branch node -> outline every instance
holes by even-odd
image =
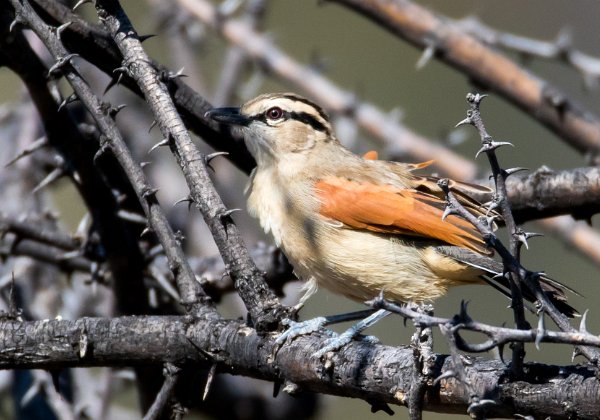
[[[71,59],[76,58],[74,57],[79,57],[79,54],[74,53],[70,53],[58,59],[55,64],[50,67],[47,73],[48,78],[50,78],[54,75],[57,74],[63,70],[66,65],[70,65],[71,63]]]

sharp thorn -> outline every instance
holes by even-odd
[[[424,68],[430,61],[431,59],[434,55],[436,51],[436,47],[434,43],[429,43],[429,45],[424,49],[422,54],[416,64],[416,70],[420,70]]]
[[[151,276],[157,283],[161,288],[166,293],[176,302],[182,301],[178,292],[173,286],[162,272],[153,266],[154,267],[150,267]]]
[[[209,154],[205,156],[205,160],[207,164],[209,163],[215,158],[219,156],[226,156],[230,154],[227,152],[219,151],[221,152],[216,152]]]
[[[27,156],[33,153],[39,149],[47,145],[49,140],[44,136],[42,136],[27,147],[5,164],[5,167],[8,167],[16,162],[22,158]]]
[[[539,317],[535,341],[535,346],[538,351],[540,350],[540,344],[545,335],[546,328],[545,327],[545,320],[544,311],[542,311]]]
[[[505,146],[510,146],[514,148],[515,147],[514,144],[513,144],[509,142],[497,142],[493,141],[490,143],[490,147],[492,150]]]
[[[504,359],[504,352],[505,344],[501,344],[496,347],[498,347],[498,351],[499,357],[502,363],[506,365],[506,363]]]
[[[73,237],[77,239],[81,242],[86,238],[87,234],[87,230],[90,224],[91,219],[91,215],[90,212],[86,212],[79,222]]]
[[[153,120],[148,130],[148,134],[157,124],[157,120]]]
[[[457,213],[455,209],[450,205],[448,204],[445,208],[445,209],[442,216],[442,220],[444,220],[449,216]]]
[[[230,217],[234,212],[241,211],[241,209],[237,208],[235,208],[233,209],[226,210],[222,212],[217,216],[223,221],[225,219]]]
[[[58,108],[57,112],[59,112],[67,105],[79,99],[76,93],[72,93],[72,94],[65,98],[61,103]]]
[[[148,221],[147,221],[146,217],[143,216],[139,214],[124,210],[120,210],[117,212],[117,216],[122,219],[128,221],[139,224],[146,225],[147,225]]]
[[[495,275],[491,278],[495,280],[505,279],[509,278],[507,276],[508,273],[499,273]]]
[[[160,147],[169,145],[169,140],[168,138],[164,138],[164,139],[154,145],[148,152],[148,154],[152,153],[154,150]]]
[[[47,186],[55,181],[65,175],[65,172],[63,168],[56,168],[50,172],[32,191],[32,195],[36,193],[43,188]]]
[[[152,228],[151,228],[148,226],[146,226],[143,230],[141,234],[140,233],[140,238],[141,238],[153,232]]]
[[[116,85],[117,85],[118,79],[119,78],[112,77],[108,84],[104,90],[103,95],[106,95],[110,89]]]
[[[103,143],[95,154],[93,159],[94,163],[105,153],[108,151],[109,147],[105,142],[104,145]]]
[[[519,242],[523,245],[524,245],[527,250],[529,249],[528,244],[527,237],[525,233],[521,229],[518,229],[517,233],[516,231],[516,237]]]
[[[156,34],[148,34],[146,35],[139,35],[138,38],[141,44],[147,40],[156,36]]]
[[[531,232],[525,232],[524,234],[527,239],[533,238],[536,237],[542,237],[545,235],[541,233]]]
[[[10,23],[9,28],[9,33],[12,33],[14,29],[18,25],[23,23],[19,15],[16,15],[13,21]]]
[[[147,199],[151,197],[155,197],[156,194],[159,190],[159,188],[148,188],[143,191],[142,196],[145,199]]]
[[[127,107],[127,105],[125,104],[121,104],[116,107],[112,107],[110,108],[108,113],[111,118],[112,116],[113,120],[119,112],[123,109]]]
[[[205,156],[205,163],[207,167],[209,167],[214,173],[214,169],[211,165],[211,161],[215,158],[219,156],[224,156],[230,154],[227,152],[214,152],[216,153],[212,153]]]
[[[90,3],[93,1],[89,0],[79,0],[75,5],[74,7],[73,5],[72,11],[75,11],[77,8],[86,3]]]
[[[152,163],[151,161],[144,161],[140,163],[141,168],[144,168]]]
[[[587,309],[586,309],[583,314],[581,318],[579,330],[582,333],[588,333],[587,327],[586,326],[587,314],[589,310]]]
[[[126,66],[120,66],[122,67],[118,67],[113,70],[113,74],[118,73],[120,74],[125,73],[129,70],[128,69]]]
[[[481,147],[476,153],[475,158],[479,158],[478,157],[481,153],[489,151],[487,150],[489,149],[485,146]]]
[[[210,390],[216,371],[217,364],[213,363],[209,371],[203,393],[202,400],[205,401]]]
[[[188,77],[187,75],[183,74],[184,67],[183,69],[183,67],[174,74],[170,73],[168,76],[168,80],[171,80],[182,77]]]
[[[183,202],[193,203],[194,201],[192,197],[188,195],[188,196],[182,198],[173,203],[173,207],[174,207],[179,204]]]
[[[48,76],[50,76],[54,73],[58,71],[68,64],[70,64],[70,61],[72,58],[79,57],[79,54],[74,53],[70,53],[63,57],[61,57],[57,60],[55,64],[50,67],[48,71]]]
[[[74,22],[71,21],[69,21],[59,26],[55,29],[56,34],[59,40],[61,40],[61,36],[63,31]]]
[[[576,347],[573,350],[571,360],[572,363],[576,357],[582,354],[580,350]]]
[[[472,320],[468,314],[467,311],[468,303],[470,302],[463,300],[461,300],[460,308],[460,312],[459,316],[460,316],[462,322],[469,322]]]
[[[472,125],[473,123],[471,117],[467,117],[459,122],[455,125],[455,128],[457,128],[464,125]]]
[[[455,377],[457,376],[455,371],[453,370],[447,370],[436,378],[433,383],[433,385],[434,387],[439,384],[442,380]]]
[[[530,169],[523,167],[514,167],[516,168],[511,168],[504,170],[506,176],[509,176],[522,171],[527,171]]]

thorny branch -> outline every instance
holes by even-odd
[[[229,268],[237,289],[246,306],[252,320],[258,328],[273,328],[289,310],[282,306],[267,285],[264,278],[252,260],[231,217],[233,211],[226,208],[210,180],[207,167],[210,158],[202,155],[192,142],[189,134],[171,99],[166,86],[175,76],[160,77],[144,50],[132,25],[117,1],[111,0],[98,0],[95,5],[101,21],[113,38],[123,56],[123,65],[119,71],[126,72],[137,82],[154,114],[164,138],[157,146],[168,144],[181,168],[190,189],[190,198],[200,210],[216,242],[225,263]]]
[[[439,356],[432,354],[428,356],[433,359],[427,363],[423,362],[423,366],[419,367],[424,370],[430,370],[424,377],[420,375],[415,375],[416,371],[413,369],[409,372],[407,377],[422,380],[421,386],[415,387],[411,386],[403,389],[395,388],[398,391],[390,398],[389,388],[385,389],[380,393],[378,388],[374,393],[370,386],[378,386],[377,383],[383,375],[378,372],[370,376],[370,371],[365,373],[365,382],[367,389],[366,393],[362,387],[358,390],[351,387],[357,385],[344,382],[331,384],[325,381],[334,379],[338,381],[340,377],[336,369],[340,368],[340,372],[351,372],[352,379],[356,381],[355,369],[346,369],[344,364],[343,355],[337,355],[333,364],[325,367],[327,372],[323,371],[322,367],[316,366],[314,370],[298,372],[296,363],[298,359],[298,355],[305,355],[307,347],[316,348],[322,344],[320,338],[314,336],[300,339],[282,352],[277,354],[277,360],[273,364],[273,360],[269,360],[270,353],[269,349],[271,345],[269,336],[264,336],[257,338],[254,331],[240,324],[235,323],[222,320],[217,317],[211,317],[197,321],[195,325],[190,327],[190,319],[172,318],[159,318],[157,319],[143,318],[134,319],[130,326],[139,321],[139,326],[144,326],[144,322],[148,321],[149,324],[155,321],[161,324],[163,328],[158,328],[157,331],[162,331],[171,328],[177,329],[183,326],[183,329],[178,330],[178,334],[185,334],[188,341],[178,342],[178,346],[171,346],[174,342],[162,342],[158,345],[154,342],[155,345],[148,349],[148,353],[142,356],[147,357],[144,362],[157,363],[161,364],[165,362],[175,361],[173,358],[175,354],[179,354],[183,358],[192,357],[190,358],[198,357],[197,362],[201,362],[205,361],[206,357],[213,358],[218,353],[218,365],[214,360],[212,366],[221,369],[268,379],[278,381],[287,381],[291,385],[286,389],[298,389],[300,385],[312,390],[329,392],[346,395],[358,396],[373,402],[373,396],[382,401],[373,406],[380,407],[387,402],[408,404],[402,395],[410,394],[408,405],[412,405],[411,416],[417,416],[423,406],[428,409],[440,409],[435,407],[441,407],[442,410],[447,411],[447,404],[452,404],[448,401],[444,400],[445,397],[441,397],[433,394],[440,391],[435,387],[443,381],[446,389],[451,389],[453,378],[459,380],[453,386],[461,386],[467,390],[464,394],[460,394],[461,390],[452,395],[458,395],[460,400],[459,407],[453,406],[452,410],[459,412],[464,412],[464,408],[469,405],[468,409],[471,414],[477,416],[482,416],[486,414],[499,415],[511,415],[519,413],[528,412],[539,414],[539,411],[535,411],[531,408],[527,409],[518,408],[509,404],[505,405],[508,398],[511,401],[516,401],[515,396],[510,394],[510,392],[516,392],[519,397],[524,397],[519,391],[514,389],[506,394],[498,395],[499,394],[492,395],[494,392],[506,392],[507,389],[512,389],[510,384],[501,384],[500,379],[504,374],[505,368],[499,364],[498,371],[498,377],[494,378],[492,386],[482,386],[479,382],[486,374],[481,372],[479,361],[477,361],[474,367],[470,367],[464,362],[464,358],[458,354],[458,350],[473,352],[480,352],[487,351],[494,348],[501,348],[508,343],[517,343],[534,342],[538,347],[541,342],[564,343],[575,345],[584,346],[580,348],[583,354],[592,361],[598,361],[595,350],[585,346],[589,346],[598,347],[598,337],[588,333],[585,329],[585,313],[582,322],[580,330],[578,331],[570,327],[565,330],[563,320],[559,318],[555,319],[552,314],[552,308],[547,306],[549,303],[540,289],[535,278],[535,273],[531,273],[521,267],[518,261],[518,242],[512,242],[517,232],[514,222],[510,216],[510,210],[507,206],[502,213],[506,213],[505,218],[508,216],[509,231],[513,233],[511,236],[511,251],[510,253],[500,245],[489,227],[482,224],[477,225],[480,229],[484,229],[486,237],[490,239],[500,254],[507,263],[508,270],[521,277],[519,279],[525,281],[537,298],[542,304],[543,310],[551,316],[563,331],[559,332],[547,331],[543,323],[543,311],[537,329],[519,329],[501,328],[478,323],[470,319],[466,313],[466,309],[462,308],[460,314],[451,319],[437,318],[430,315],[417,314],[406,312],[403,316],[413,319],[419,329],[426,329],[432,326],[438,326],[448,341],[451,351],[451,356],[449,360],[444,372],[440,371],[434,372],[437,363],[434,359]],[[64,352],[61,360],[60,356],[55,359],[35,360],[26,360],[22,359],[16,360],[15,356],[9,356],[10,364],[2,365],[6,367],[15,367],[14,363],[24,363],[19,366],[28,368],[35,367],[62,366],[66,366],[70,365],[77,366],[89,366],[99,364],[112,364],[116,365],[129,364],[133,361],[130,354],[122,353],[111,353],[107,349],[111,346],[101,348],[105,353],[95,351],[100,349],[100,342],[103,345],[107,344],[111,338],[117,340],[117,342],[109,342],[115,345],[115,349],[122,343],[118,340],[126,340],[131,334],[131,330],[123,329],[121,335],[107,328],[113,334],[102,338],[98,336],[91,340],[99,347],[94,348],[94,355],[83,350],[90,348],[87,344],[82,347],[81,334],[86,334],[92,331],[90,328],[94,325],[94,320],[82,320],[75,328],[80,328],[82,322],[87,324],[83,330],[77,330],[79,337],[78,358],[73,358],[73,354],[69,353],[72,349],[73,340],[65,340],[69,343],[62,348]],[[102,9],[100,12],[102,17],[109,17],[105,22],[110,31],[112,32],[116,42],[122,50],[126,59],[123,67],[121,71],[127,73],[140,83],[145,94],[149,97],[158,92],[152,91],[153,86],[144,86],[145,81],[140,79],[150,74],[159,85],[163,84],[172,89],[174,85],[179,87],[184,86],[179,80],[174,78],[175,75],[171,75],[166,72],[164,74],[154,73],[154,69],[150,65],[150,61],[141,50],[135,33],[127,20],[120,16],[121,11],[116,8],[116,13],[105,15]],[[50,72],[55,78],[62,74],[66,75],[80,97],[86,105],[91,114],[97,119],[101,117],[96,111],[102,109],[113,119],[119,107],[113,108],[105,104],[101,104],[102,106],[94,111],[94,106],[98,104],[97,100],[90,91],[86,91],[82,85],[83,81],[77,71],[71,60],[75,57],[62,47],[61,40],[61,32],[63,36],[70,32],[70,26],[76,25],[59,25],[59,29],[55,32],[51,31],[48,34],[48,28],[40,21],[34,20],[37,18],[28,15],[25,13],[18,16],[15,22],[20,23],[28,22],[33,25],[34,29],[37,28],[38,33],[43,40],[48,44],[51,51],[57,61],[57,65],[53,66]],[[24,250],[36,258],[44,259],[43,254],[40,250],[46,251],[51,250],[55,253],[56,258],[52,260],[54,264],[59,264],[60,259],[60,255],[64,255],[68,249],[78,250],[82,245],[78,239],[70,238],[57,232],[49,232],[43,229],[39,229],[28,226],[20,225],[18,220],[8,220],[9,224],[2,225],[2,219],[0,219],[0,230],[6,230],[12,232],[15,238],[14,243],[9,245],[4,255],[9,256],[15,255]],[[369,353],[369,360],[365,360],[365,353],[361,353],[357,359],[360,359],[360,365],[363,369],[366,366],[370,367],[376,364],[386,360],[386,353],[389,349],[385,347],[384,352],[376,353],[381,350],[381,346],[372,346],[355,343],[351,343],[349,351],[351,352],[356,349],[361,349],[361,352],[366,349],[374,354]],[[174,109],[166,109],[158,105],[155,113],[166,139],[164,143],[172,146],[177,143],[179,134],[176,127],[170,126],[168,121],[160,120],[161,117],[170,113]],[[90,253],[79,255],[75,258],[66,259],[63,269],[68,271],[81,269],[89,271],[93,270],[92,265],[96,263],[96,255]],[[367,127],[369,121],[380,122],[378,110],[374,113],[365,112],[371,119],[374,115],[376,117],[370,120],[367,118],[364,120],[358,119],[362,112],[356,112],[361,109],[368,111],[373,111],[368,104],[362,104],[358,102],[352,102],[348,108],[341,107],[339,112],[346,112],[350,114],[359,121],[368,121],[363,123]],[[257,345],[252,360],[243,359],[242,353],[236,353],[236,348],[231,348],[227,347],[226,340],[233,340],[238,340],[245,348],[250,344],[257,344],[251,340],[260,341]],[[20,328],[33,328],[27,331],[31,332],[36,329],[44,330],[45,324],[40,324],[26,323],[28,325],[4,323],[5,329],[0,329],[1,333],[9,335],[11,331],[20,331]],[[479,332],[487,336],[487,341],[477,344],[472,344],[463,340],[459,333],[462,330],[466,330]],[[148,187],[141,193],[140,201],[143,207],[148,206],[147,200],[151,207],[159,208],[154,201],[155,192],[148,186],[147,182],[143,180],[141,185]],[[190,341],[190,337],[186,335],[197,326],[198,330],[191,331],[200,334],[205,331],[209,330],[223,334],[219,340],[212,337],[204,337],[200,339],[200,343],[197,341]],[[503,195],[505,201],[507,196],[507,186],[501,187],[504,183],[506,175],[496,162],[497,167],[494,172],[499,188],[499,196]],[[165,381],[164,392],[155,400],[155,404],[160,408],[164,403],[165,399],[161,397],[169,394],[173,384],[169,381]],[[586,402],[589,406],[590,400],[578,402],[572,410],[585,417],[588,412],[584,410],[589,409]],[[548,413],[558,416],[566,416],[564,407],[547,406]],[[59,330],[73,327],[72,323],[58,321],[52,324],[51,331]],[[109,125],[111,120],[104,122],[105,126],[100,122],[96,121],[102,129],[105,136],[109,133],[114,134],[111,130],[116,130],[116,128]],[[236,23],[236,20],[223,16],[219,16],[221,25],[216,25],[216,29],[222,30],[228,22]],[[119,18],[119,24],[121,28],[128,28],[124,37],[120,38],[123,34],[114,30],[115,23],[108,20]],[[118,155],[122,150],[108,144],[115,141],[113,138],[108,139],[104,139],[104,146],[109,147]],[[140,178],[136,178],[135,172],[128,171],[130,178],[134,186],[139,185]],[[586,168],[582,170],[590,174],[590,188],[592,188],[592,183],[595,176],[593,172],[596,168]],[[393,363],[397,363],[399,352],[403,349],[400,348],[396,349],[392,349],[389,351],[394,353]],[[153,223],[157,223],[156,218],[149,214],[146,208],[149,226],[154,227]],[[426,376],[430,374],[438,376],[438,381],[433,385]],[[266,360],[265,364],[259,363],[254,357],[255,355],[265,356]],[[18,2],[14,0],[13,5],[24,8],[26,12],[30,12],[27,3],[20,6]],[[149,268],[155,263],[154,258],[157,254],[152,252],[147,253],[151,260]],[[35,346],[40,344],[35,341],[27,343],[36,349],[32,352],[39,355],[39,350]],[[266,52],[280,52],[273,48],[271,44],[259,44],[267,46]],[[107,60],[103,65],[111,71],[115,66],[111,64],[111,60]],[[120,319],[115,319],[107,321],[114,327],[118,327]],[[131,84],[131,79],[125,76],[123,80],[136,90],[136,85]],[[251,55],[263,59],[260,52],[247,51]],[[276,60],[272,62],[267,60],[266,63],[272,64],[275,71],[279,68]],[[485,139],[489,140],[489,145],[493,147],[493,140],[486,134],[483,136],[485,145]],[[58,344],[64,339],[66,335],[59,335],[55,338]],[[105,46],[107,51],[117,51],[112,43],[110,46]],[[449,192],[448,201],[455,207],[455,201]],[[131,213],[128,217],[138,216],[136,218],[145,222],[145,218]],[[588,217],[596,212],[588,209],[584,217]],[[392,311],[398,312],[407,309],[403,307],[400,309],[390,307]],[[380,301],[373,304],[380,305],[384,307],[388,303]],[[230,232],[228,226],[234,226],[228,221],[226,221],[226,231]],[[236,40],[238,38],[232,37],[234,43],[238,42],[242,45],[245,45],[242,41]],[[223,271],[228,271],[230,267],[227,264],[223,266]],[[141,343],[135,343],[141,348],[149,342]],[[112,59],[122,60],[118,53]],[[186,285],[183,285],[183,288],[195,283],[195,279]],[[585,379],[589,380],[594,377],[592,372]],[[303,86],[304,81],[298,81],[296,86]],[[241,33],[254,36],[254,32],[242,32]],[[47,338],[50,335],[45,330],[42,335]],[[132,56],[127,56],[133,51],[140,54]],[[390,370],[386,364],[384,371],[389,374]],[[524,379],[531,372],[523,371]],[[535,381],[542,381],[541,376],[536,376]],[[305,80],[321,81],[321,79],[310,78]],[[193,106],[186,110],[192,115]],[[336,91],[334,90],[330,92],[344,94],[344,91]],[[166,337],[153,337],[153,340],[159,340]],[[520,362],[515,362],[512,367],[520,366]],[[420,350],[427,353],[427,345]],[[171,245],[162,241],[164,248]],[[105,360],[104,358],[94,359],[100,355],[106,356]],[[532,392],[540,392],[537,388],[533,387]],[[116,3],[107,1],[103,3],[115,5]],[[240,356],[242,359],[233,361],[233,358]],[[227,133],[223,133],[223,138],[229,138]],[[247,166],[249,162],[244,162],[241,167]],[[414,359],[415,356],[412,352],[408,355]],[[70,101],[65,101],[61,108],[65,106]],[[181,152],[180,150],[176,150],[176,157]],[[180,102],[177,104],[184,108],[186,107]],[[495,200],[495,204],[502,203],[502,201]],[[190,348],[190,343],[193,343],[194,349]],[[557,402],[549,397],[551,403]],[[204,285],[208,285],[208,282],[200,282]],[[206,102],[202,100],[203,106],[206,106]],[[142,335],[144,331],[136,330]],[[149,68],[141,69],[148,64]],[[528,369],[532,369],[532,365],[528,365]],[[165,94],[164,90],[157,93]],[[289,266],[287,266],[287,272],[289,275]],[[182,165],[185,173],[186,166]],[[121,213],[122,218],[127,215]],[[587,205],[595,205],[592,203],[587,203]],[[486,398],[491,394],[491,399]],[[126,323],[132,321],[126,319]],[[206,326],[210,323],[210,329]],[[86,344],[89,337],[86,336]],[[209,345],[208,343],[202,340],[210,341]],[[312,377],[316,374],[316,380]],[[202,120],[200,115],[198,121]],[[210,183],[206,177],[205,181]],[[178,238],[174,237],[177,243]],[[26,14],[28,18],[23,18]],[[288,59],[290,57],[281,56]],[[300,66],[298,70],[303,70]],[[137,75],[136,71],[141,71]],[[328,82],[323,77],[324,82]],[[333,105],[332,109],[337,109]],[[196,202],[199,203],[195,195]],[[234,238],[236,242],[239,238]],[[174,268],[171,264],[169,268]],[[198,290],[194,292],[198,295]],[[194,335],[194,339],[199,338]],[[180,353],[175,353],[178,349]],[[491,400],[495,403],[491,405]],[[302,75],[307,73],[298,73]],[[337,97],[335,98],[340,98],[344,95]],[[314,360],[310,363],[316,363]],[[232,27],[237,28],[234,24]],[[493,160],[491,165],[494,166]],[[28,246],[33,244],[34,247]],[[424,400],[420,399],[425,396]],[[67,24],[66,20],[63,24]],[[224,36],[228,36],[226,32]],[[149,102],[153,102],[150,98]],[[181,149],[185,149],[185,145]],[[167,251],[163,248],[163,252]],[[104,321],[100,320],[100,324]],[[129,168],[125,167],[126,171]],[[169,260],[172,261],[172,256]],[[518,306],[513,304],[513,307]],[[202,4],[202,2],[197,3]],[[190,294],[185,295],[190,296]]]
[[[245,375],[271,381],[288,382],[290,390],[304,390],[358,398],[380,403],[406,405],[413,377],[413,350],[406,346],[394,347],[355,341],[332,356],[326,367],[319,358],[305,358],[325,343],[326,335],[303,336],[280,348],[274,360],[275,337],[271,334],[263,335],[235,320],[204,319],[191,322],[188,317],[151,317],[83,318],[76,321],[58,320],[31,322],[3,321],[0,325],[0,339],[7,347],[0,355],[0,368],[43,368],[74,366],[120,366],[124,364],[156,364],[171,363],[205,364],[207,357],[218,362],[220,372]],[[428,386],[423,409],[447,413],[465,413],[471,394],[483,396],[481,401],[492,397],[497,404],[486,406],[486,413],[491,416],[512,417],[517,413],[566,418],[574,412],[582,418],[593,418],[597,413],[596,401],[600,398],[597,379],[592,368],[583,366],[550,366],[528,363],[524,381],[506,382],[506,366],[499,360],[469,358],[464,371],[472,390],[467,390],[462,382],[454,379],[454,362],[446,355],[435,354],[431,364],[434,368],[432,374],[440,380],[434,385]],[[565,387],[570,387],[569,411],[565,411],[561,394]],[[83,336],[86,344],[82,346]]]
[[[469,16],[455,22],[471,35],[488,45],[498,47],[507,51],[516,53],[524,59],[536,58],[559,61],[564,63],[580,73],[586,87],[590,89],[597,88],[600,75],[600,58],[585,53],[573,47],[569,31],[564,29],[559,32],[554,41],[543,41],[496,30],[482,22],[474,16]]]
[[[457,213],[475,226],[481,233],[488,244],[498,252],[504,264],[505,271],[515,275],[514,280],[525,284],[537,299],[538,313],[547,313],[562,331],[575,333],[578,331],[570,325],[568,318],[557,309],[541,289],[538,278],[542,274],[529,271],[521,265],[516,255],[507,249],[498,238],[493,231],[491,222],[487,224],[476,218],[463,207],[449,190],[447,181],[442,180],[439,184],[446,193],[448,204],[447,211]],[[479,150],[489,154],[497,148],[509,144],[505,142],[496,142],[486,133],[479,111],[479,107],[484,96],[469,94],[467,98],[471,108],[467,118],[461,122],[474,125],[481,134],[483,147]],[[596,364],[600,362],[600,352],[586,347],[577,346],[576,350],[587,358],[591,363]],[[513,221],[513,230],[509,232],[511,237],[511,250],[516,248],[518,240],[524,242],[528,239],[525,233],[517,231]],[[503,215],[511,217],[510,206],[506,200],[506,189],[501,193],[502,185],[496,193],[502,196],[507,210]],[[498,167],[496,173],[505,173],[497,180],[502,180],[510,173]],[[494,154],[494,159],[491,160],[492,166],[497,165]],[[585,321],[581,326],[585,330]],[[503,206],[500,201],[497,206]],[[511,287],[511,294],[515,289]]]
[[[475,127],[480,135],[482,148],[477,152],[477,156],[482,152],[486,153],[491,167],[495,190],[494,196],[488,207],[489,211],[499,209],[509,234],[509,252],[516,262],[520,265],[520,244],[525,243],[527,238],[523,232],[519,232],[516,225],[508,198],[506,183],[508,176],[516,170],[505,170],[501,168],[495,152],[496,149],[510,143],[494,141],[487,131],[480,114],[480,104],[485,96],[469,94],[466,98],[471,107],[467,113],[467,118],[457,125],[469,124]],[[509,266],[508,261],[504,260],[505,267],[503,275],[509,277],[510,283],[511,306],[513,310],[515,322],[518,329],[525,329],[529,326],[525,318],[523,300],[521,289],[522,279],[520,273]],[[517,379],[522,373],[525,354],[523,344],[515,343],[513,347],[512,362],[512,374]],[[519,242],[519,234],[524,238]]]
[[[135,163],[123,141],[110,112],[103,112],[106,108],[91,90],[89,86],[70,62],[73,57],[63,46],[59,36],[60,32],[50,27],[43,22],[27,2],[21,3],[15,0],[11,1],[20,22],[25,23],[42,39],[57,61],[56,65],[49,72],[60,70],[70,82],[77,96],[86,106],[105,137],[105,141],[96,157],[98,157],[109,147],[131,179],[139,200],[145,212],[152,231],[156,233],[171,263],[184,305],[198,315],[205,311],[202,305],[198,305],[198,297],[203,294],[198,285],[179,244],[155,198],[155,191],[150,187],[139,165]]]

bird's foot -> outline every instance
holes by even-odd
[[[299,336],[310,334],[324,327],[327,323],[327,317],[318,317],[306,321],[298,322],[288,319],[284,319],[281,324],[290,327],[276,338],[275,343],[279,346],[286,342],[292,341],[294,339]],[[324,331],[333,336],[335,333],[329,329]]]
[[[377,337],[370,335],[361,335],[359,331],[353,326],[342,333],[327,340],[323,347],[312,355],[312,357],[322,358],[325,355],[330,352],[334,352],[339,350],[351,342],[355,337],[359,341],[371,344],[375,344],[379,343],[379,339]]]

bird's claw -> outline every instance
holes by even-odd
[[[358,338],[359,341],[371,344],[375,344],[379,343],[379,339],[377,337],[370,335],[365,336],[357,333],[359,332],[352,328],[351,328],[340,334],[335,336],[331,338],[326,341],[324,346],[312,355],[314,357],[321,358],[325,355],[330,352],[337,351],[351,342],[354,338]]]
[[[290,327],[276,338],[275,342],[278,346],[285,342],[290,341],[299,336],[310,334],[320,329],[325,325],[327,321],[325,317],[319,317],[300,322],[297,322],[290,319],[284,319],[281,324]],[[328,331],[333,334],[333,331],[325,330]]]

